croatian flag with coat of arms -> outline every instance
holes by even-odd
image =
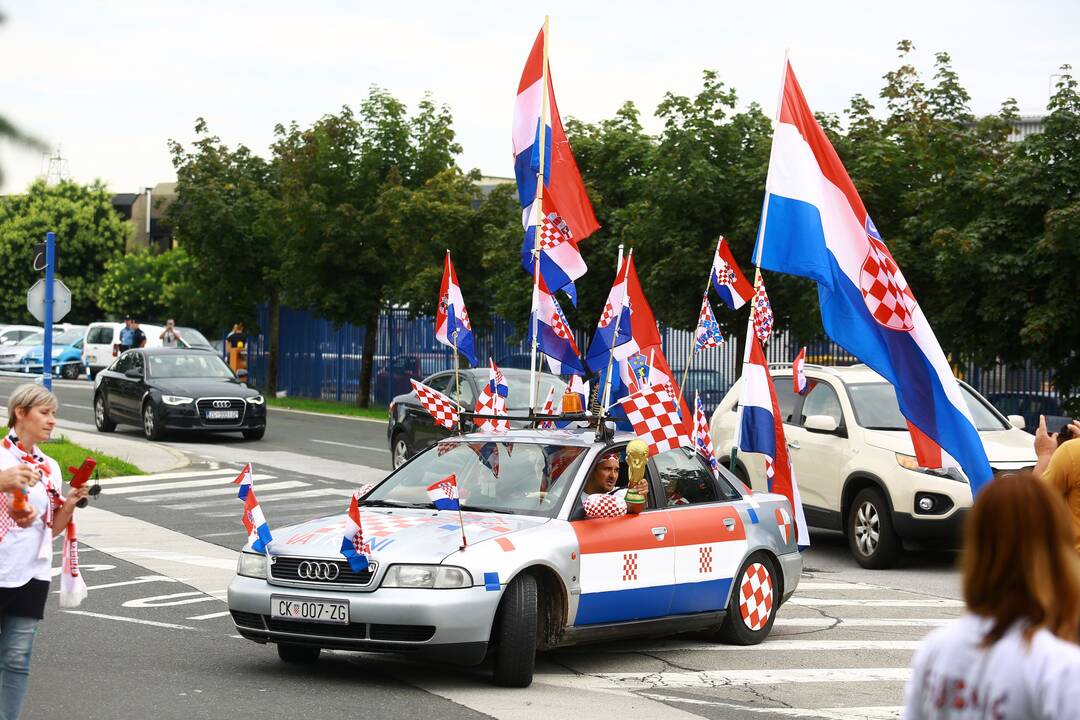
[[[252,468],[249,462],[242,469],[238,476],[232,483],[239,485],[238,492],[238,499],[245,500],[252,488]]]
[[[427,495],[437,510],[459,510],[460,508],[458,488],[455,474],[452,474],[430,485],[426,489]]]
[[[358,573],[367,569],[369,564],[370,547],[364,541],[358,502],[354,494],[350,500],[349,508],[345,518],[342,543],[340,551],[348,562],[352,571]]]
[[[444,265],[444,272],[441,284],[436,319],[436,338],[440,343],[455,349],[467,358],[473,367],[477,364],[474,349],[473,335],[469,318],[451,259],[449,250],[447,250]]]
[[[489,380],[482,388],[475,404],[474,411],[479,414],[504,416],[508,415],[506,405],[508,394],[508,387],[504,377],[500,370],[491,358],[489,358]],[[510,430],[509,420],[482,419],[478,418],[474,420],[478,427],[490,426],[492,430],[501,431]]]
[[[912,439],[920,466],[941,468],[957,462],[968,478],[973,494],[993,477],[981,439],[948,362],[919,304],[873,222],[831,143],[814,118],[790,64],[786,63],[780,108],[772,146],[763,217],[755,251],[761,267],[808,278],[817,282],[821,316],[825,330],[832,339],[891,383],[895,389],[899,408],[914,429]]]
[[[530,319],[528,339],[531,344],[535,322],[537,344],[537,348],[547,358],[552,374],[584,374],[585,370],[580,358],[580,352],[576,343],[573,332],[555,296],[549,292],[544,279],[540,278],[538,283],[534,283],[532,308],[535,315]]]
[[[264,554],[273,538],[266,519],[253,491],[249,489],[246,495],[242,520],[252,546],[252,551]]]
[[[710,276],[712,286],[722,301],[732,310],[736,310],[749,300],[754,291],[751,284],[740,271],[726,242],[725,238],[721,235],[716,249]]]

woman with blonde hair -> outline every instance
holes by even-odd
[[[57,401],[52,393],[38,385],[26,384],[15,388],[8,401],[8,434],[0,443],[0,471],[22,466],[30,470],[26,490],[16,489],[27,507],[19,510],[14,495],[0,494],[0,718],[13,720],[19,716],[27,685],[32,647],[38,622],[42,619],[51,580],[53,537],[66,531],[60,601],[62,606],[75,606],[87,593],[77,569],[77,546],[72,518],[77,502],[88,495],[87,488],[71,489],[64,498],[60,466],[40,450],[39,445],[49,439],[55,426]]]
[[[1080,556],[1075,552],[1070,517],[1063,500],[1029,471],[998,477],[980,492],[966,521],[963,557],[963,595],[969,612],[953,623],[931,633],[916,654],[906,691],[905,718],[1080,718],[1080,583]]]

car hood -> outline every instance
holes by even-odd
[[[1032,436],[1020,430],[1013,428],[1006,430],[981,431],[979,434],[991,465],[996,467],[1005,465],[1004,469],[1015,469],[1015,464],[1034,465],[1037,459],[1033,447]],[[910,435],[907,431],[887,431],[865,430],[865,444],[890,451],[904,454],[913,455],[914,451]]]
[[[364,530],[364,540],[371,545],[373,559],[383,563],[438,563],[461,548],[462,535],[458,512],[415,509],[366,508],[361,510],[361,524]],[[274,539],[269,548],[272,555],[315,557],[339,559],[345,525],[346,516],[342,514],[320,518],[303,523],[273,530]],[[471,544],[534,527],[548,522],[547,518],[532,516],[463,512],[466,541]]]
[[[255,390],[242,386],[238,382],[225,378],[220,379],[208,378],[193,378],[157,379],[151,378],[151,385],[165,393],[185,396],[206,397],[254,397],[259,393]]]
[[[59,346],[53,345],[53,353],[61,355],[66,354],[74,354],[78,355],[82,352],[73,346],[69,345],[61,345]],[[42,358],[44,347],[39,345],[32,347],[25,353],[24,357],[35,358]]]

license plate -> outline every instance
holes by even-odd
[[[349,624],[349,605],[348,601],[330,599],[272,595],[271,617],[275,618],[298,621],[317,622],[336,624]]]
[[[221,419],[237,419],[240,413],[236,410],[208,410],[205,414],[206,419],[212,420]]]

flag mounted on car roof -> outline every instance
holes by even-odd
[[[436,339],[441,343],[456,350],[467,358],[473,367],[477,364],[471,325],[449,251],[447,249],[444,265],[444,272],[441,284],[436,319]]]
[[[753,287],[740,270],[723,235],[718,242],[710,275],[711,284],[722,301],[730,308],[734,310],[739,308],[748,301],[753,293]]]
[[[555,296],[549,291],[543,278],[533,286],[534,296],[532,306],[535,316],[529,324],[529,333],[528,338],[531,343],[534,326],[536,330],[537,350],[548,358],[549,365],[553,374],[585,374],[584,368],[573,332]]]
[[[573,281],[584,273],[586,269],[576,245],[599,228],[558,111],[545,47],[546,35],[543,27],[535,40],[520,78],[514,110],[512,136],[515,172],[523,223],[527,231],[539,226],[548,248],[541,248],[540,273],[552,293],[564,289],[577,304]],[[522,263],[527,272],[533,273],[533,233],[527,232],[522,249]],[[541,130],[543,134],[543,207],[537,204],[537,181],[540,170]]]
[[[763,215],[755,252],[761,267],[808,278],[817,282],[821,316],[826,333],[841,346],[894,385],[900,411],[910,423],[960,464],[975,493],[993,477],[985,450],[955,377],[922,309],[875,226],[833,146],[812,113],[790,64],[786,61],[779,111],[773,139]]]

